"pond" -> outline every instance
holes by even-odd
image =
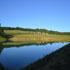
[[[39,45],[34,45],[36,44],[28,45],[21,45],[18,47],[14,46],[13,48],[13,44],[10,48],[9,45],[6,45],[6,48],[5,46],[1,44],[0,47],[0,65],[1,63],[4,67],[9,69],[10,70],[19,70],[19,69],[28,65],[42,58],[47,55],[48,55],[53,52],[59,49],[69,43],[64,43],[66,42],[62,43],[58,42],[60,43],[49,43],[45,44],[41,45],[43,44]]]

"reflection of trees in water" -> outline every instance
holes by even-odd
[[[10,48],[10,47],[15,47],[16,46],[16,47],[24,47],[24,46],[30,46],[30,45],[46,45],[49,44],[51,45],[56,42],[36,42],[36,43],[22,43],[20,45],[13,45],[11,44],[11,45],[5,45],[6,43],[13,43],[13,42],[2,42],[0,43],[0,55],[3,49],[3,48],[8,48],[9,47]],[[54,57],[57,57],[54,55],[53,57],[51,54],[50,56],[48,55],[48,56],[45,56],[44,60],[41,59],[43,67],[45,64],[50,62],[50,59],[53,60]],[[5,70],[2,64],[0,64],[0,70]],[[57,65],[55,63],[56,67],[58,67],[59,63],[57,63]],[[51,64],[52,64],[52,62],[54,62],[54,61],[51,61]],[[55,54],[58,54],[57,52]],[[52,66],[49,67],[52,68]],[[47,58],[47,60],[46,59]],[[38,62],[40,61],[40,60]],[[48,61],[46,62],[46,61]],[[57,42],[58,43],[58,42]],[[69,44],[70,45],[70,44]],[[63,54],[63,53],[62,54]],[[52,59],[51,58],[52,58]],[[55,60],[55,59],[54,60]],[[38,64],[39,65],[39,64]],[[53,66],[54,67],[54,66]]]
[[[9,35],[5,33],[1,35],[2,37],[6,39],[6,41],[11,41],[9,39],[13,37],[12,35]]]
[[[33,45],[38,45],[36,46],[41,45],[45,45],[49,44],[51,45],[56,42],[25,42],[19,43],[21,42],[17,42],[7,41],[9,42],[6,41],[4,42],[0,42],[0,54],[2,52],[3,48],[7,48],[14,47],[21,47]],[[57,43],[58,43],[58,42],[57,41]]]

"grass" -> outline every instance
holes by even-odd
[[[26,34],[33,34],[35,32],[31,31],[27,31],[15,30],[5,30],[4,32],[8,34],[15,35]]]
[[[5,37],[4,39],[1,35],[0,37],[0,42],[5,41]]]
[[[41,34],[42,33],[36,33],[31,31],[27,31],[15,30],[5,30],[4,32],[8,34],[15,36],[9,39],[12,41],[18,41],[23,42],[21,41],[28,42],[70,42],[70,35],[53,35],[45,33]]]
[[[46,35],[36,34],[25,34],[21,35],[16,35],[12,38],[9,40],[16,41],[25,41],[30,42],[31,41],[36,42],[40,41],[38,42],[70,42],[70,36],[68,35],[48,35],[44,34]]]

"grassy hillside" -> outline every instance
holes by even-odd
[[[31,42],[70,42],[70,35],[59,35],[53,34],[49,34],[46,32],[47,33],[41,32],[28,31],[16,30],[4,30],[4,34],[5,33],[9,35],[12,35],[13,37],[9,39],[12,41],[18,41]],[[1,36],[0,41],[4,39],[2,38]]]
[[[28,41],[26,42],[30,41],[28,42],[33,41],[46,42],[70,42],[70,36],[68,35],[50,35],[44,34],[46,35],[38,34],[26,34],[22,35],[16,35],[12,38],[9,40],[16,41]]]
[[[35,32],[31,31],[27,31],[17,30],[5,30],[3,31],[7,34],[15,35],[26,34],[33,34]]]
[[[31,42],[29,41],[34,42],[38,42],[36,41],[45,42],[47,41],[52,42],[70,42],[70,35],[57,35],[53,34],[43,33],[37,32],[37,33],[32,31],[28,31],[14,30],[5,30],[5,33],[10,34],[14,36],[13,38],[10,38],[10,40],[15,41],[24,41]]]

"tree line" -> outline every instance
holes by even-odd
[[[70,35],[70,32],[61,32],[55,31],[44,29],[35,29],[27,28],[15,27],[0,27],[4,30],[16,30],[29,31],[38,32],[42,32],[50,34],[63,35]]]

